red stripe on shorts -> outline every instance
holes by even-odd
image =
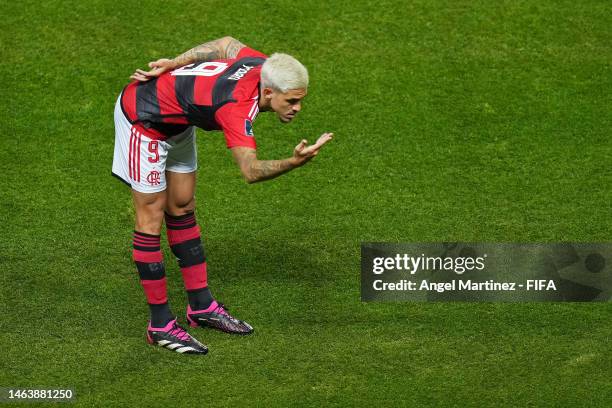
[[[131,169],[129,165],[129,163],[131,156],[131,133],[130,136],[130,146],[128,152],[128,162],[129,176],[131,179]]]
[[[130,134],[129,151],[128,160],[129,176],[131,180],[133,177],[132,165],[133,147],[133,142],[134,132],[133,128],[131,128]]]
[[[136,156],[139,152],[137,150],[137,131],[134,130],[134,135],[132,145],[133,143],[132,152],[132,159],[131,163],[132,167],[133,180],[137,181],[136,180],[136,175],[137,177],[136,170]]]
[[[142,136],[139,132],[138,135],[138,173],[138,182],[140,182],[140,159],[141,153],[140,155],[141,145],[141,136]]]

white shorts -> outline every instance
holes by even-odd
[[[166,190],[166,181],[165,170],[180,173],[189,173],[197,171],[197,156],[194,126],[190,127],[183,132],[164,141],[151,139],[132,126],[122,111],[119,98],[116,104],[114,113],[115,131],[115,140],[114,155],[112,167],[112,174],[123,181],[136,191],[146,193],[154,193]]]

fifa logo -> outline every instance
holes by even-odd
[[[157,171],[151,171],[147,176],[147,181],[148,181],[150,185],[154,186],[155,185],[159,185],[160,183],[160,173]]]

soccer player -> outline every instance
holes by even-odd
[[[305,164],[319,153],[322,146],[332,138],[332,133],[323,133],[312,146],[304,139],[296,146],[291,157],[280,160],[261,160],[257,159],[253,123],[259,112],[274,111],[282,123],[289,123],[301,109],[301,101],[307,94],[308,72],[300,62],[287,54],[274,54],[270,57],[246,46],[232,37],[226,37],[197,46],[173,59],[162,59],[149,63],[150,71],[138,70],[131,76],[132,82],[124,88],[116,103],[114,114],[115,128],[115,145],[112,173],[131,187],[135,213],[135,227],[133,239],[133,256],[150,310],[150,318],[146,335],[148,342],[179,353],[206,354],[208,349],[179,325],[168,304],[164,263],[160,247],[161,227],[165,220],[169,245],[180,266],[188,300],[186,319],[190,326],[210,327],[233,334],[249,334],[254,330],[249,324],[232,316],[224,305],[214,298],[208,286],[206,257],[195,215],[194,197],[197,166],[195,136],[195,126],[207,131],[221,130],[236,162],[247,182],[252,183],[271,179]]]

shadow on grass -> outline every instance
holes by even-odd
[[[242,240],[229,240],[221,241],[217,240],[209,242],[207,246],[207,255],[209,271],[209,276],[221,275],[224,282],[240,281],[245,278],[278,284],[304,284],[317,286],[334,275],[335,271],[333,265],[322,261],[327,251],[326,246],[322,243],[308,240],[298,241],[272,241],[258,242]]]

